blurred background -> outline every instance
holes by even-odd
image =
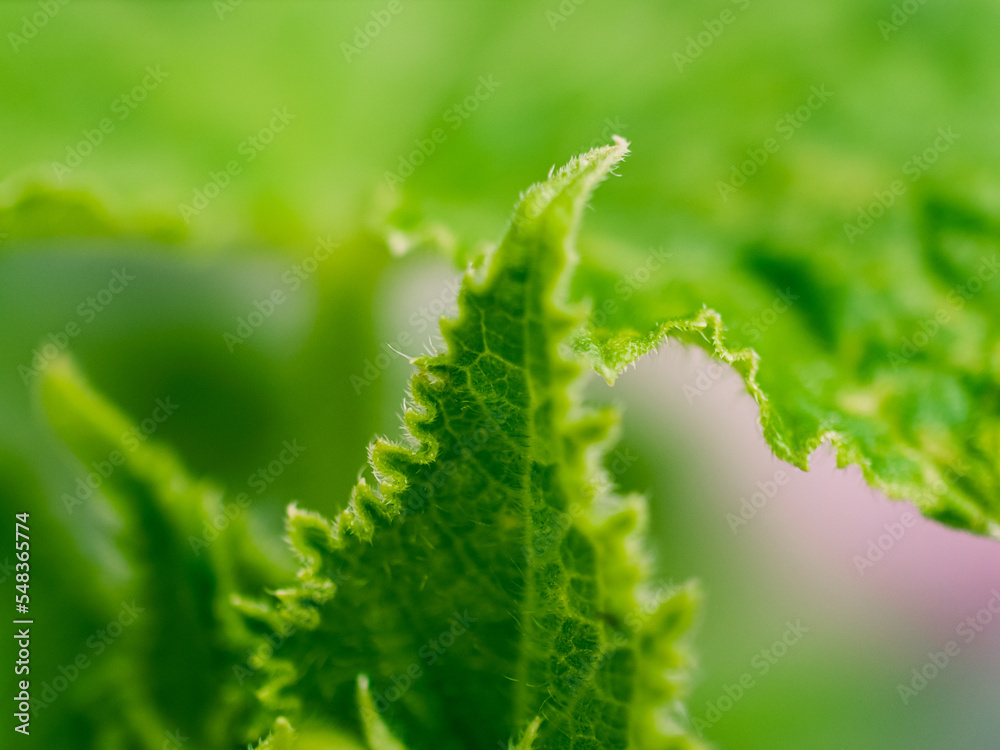
[[[621,134],[634,152],[594,200],[579,239],[583,255],[617,259],[624,274],[655,250],[671,254],[658,277],[701,278],[743,263],[754,242],[835,268],[846,252],[878,264],[890,253],[918,253],[921,212],[934,200],[1000,213],[1000,46],[1000,8],[986,0],[795,3],[763,0],[650,4],[568,0],[545,2],[201,2],[146,4],[54,0],[0,6],[0,488],[4,513],[32,510],[34,531],[37,679],[54,676],[114,614],[87,603],[89,587],[123,588],[130,574],[114,542],[118,522],[101,493],[80,489],[93,469],[73,458],[40,410],[32,371],[49,346],[71,354],[93,385],[137,424],[136,441],[169,444],[194,477],[204,477],[229,494],[250,493],[249,531],[285,573],[294,567],[280,541],[282,511],[290,500],[330,514],[344,505],[373,435],[396,436],[411,356],[434,344],[438,317],[452,310],[459,269],[500,236],[519,192],[573,155]],[[700,579],[704,591],[690,717],[718,747],[770,750],[882,748],[1000,748],[1000,620],[987,610],[1000,585],[1000,546],[922,520],[912,506],[885,500],[821,449],[805,474],[772,458],[757,425],[757,409],[735,372],[714,366],[702,352],[670,344],[629,371],[611,391],[595,374],[586,393],[625,408],[616,482],[651,497],[651,547],[664,580]],[[920,176],[855,243],[842,229],[894,179]],[[953,639],[961,651],[913,696],[899,690]],[[74,682],[25,744],[48,748],[44,727],[70,721]],[[305,448],[291,461],[280,460],[286,441]],[[826,295],[837,300],[839,277],[832,270]],[[0,587],[13,594],[13,576],[4,568]],[[870,283],[892,284],[888,265]]]

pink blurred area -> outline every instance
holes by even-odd
[[[890,643],[900,660],[901,676],[924,660],[926,652],[954,640],[962,647],[953,667],[972,677],[976,672],[1000,673],[1000,541],[953,530],[923,518],[912,503],[890,500],[867,486],[857,465],[838,469],[833,450],[826,444],[810,456],[810,470],[804,473],[776,459],[765,442],[758,421],[758,407],[746,391],[739,375],[729,368],[699,397],[685,391],[712,362],[702,350],[670,343],[625,374],[613,390],[640,431],[659,429],[682,435],[694,455],[702,456],[697,472],[712,487],[698,496],[694,521],[686,521],[685,529],[731,565],[732,574],[751,585],[764,581],[777,609],[806,612],[834,640],[882,647]],[[683,498],[669,507],[671,513],[686,513]],[[740,502],[759,492],[757,509]],[[788,479],[771,497],[766,497],[782,475]],[[711,590],[707,617],[712,617]]]

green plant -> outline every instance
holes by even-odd
[[[891,296],[877,304],[857,289],[804,294],[826,283],[808,262],[759,252],[736,272],[665,289],[653,284],[637,287],[597,324],[582,300],[608,299],[621,277],[593,253],[576,269],[575,232],[592,189],[627,153],[621,139],[580,157],[525,193],[503,242],[463,283],[457,320],[442,322],[446,350],[417,360],[402,439],[375,441],[370,450],[370,476],[356,484],[348,507],[332,520],[292,505],[287,528],[301,568],[294,579],[257,550],[238,510],[226,535],[208,541],[202,529],[235,500],[188,478],[172,456],[159,447],[125,450],[126,419],[88,388],[65,359],[47,368],[41,383],[44,404],[57,430],[86,463],[119,451],[128,458],[105,487],[121,518],[121,547],[133,574],[118,594],[142,592],[154,604],[112,664],[97,665],[90,689],[75,709],[78,722],[101,748],[154,747],[179,724],[197,747],[222,747],[268,735],[271,748],[517,747],[522,748],[699,747],[685,728],[681,700],[689,659],[682,640],[698,598],[694,587],[658,587],[646,574],[641,544],[642,500],[615,496],[600,461],[615,435],[615,414],[582,405],[577,380],[587,364],[609,379],[668,337],[695,344],[739,370],[759,405],[765,435],[777,456],[802,466],[822,439],[834,442],[841,463],[858,463],[871,483],[893,496],[915,498],[926,515],[969,530],[996,535],[1000,512],[995,459],[1000,433],[995,409],[971,410],[972,401],[994,403],[998,393],[985,360],[971,355],[962,332],[931,341],[935,355],[905,368],[892,355],[894,334],[873,326],[841,331],[833,306],[843,304],[876,315],[903,303]],[[712,298],[734,311],[769,309],[773,287],[785,288],[797,314],[726,334],[721,313],[706,309],[684,318],[701,284],[713,285]],[[953,313],[975,323],[977,342],[995,342],[994,290],[982,286]],[[935,277],[902,263],[920,293],[948,301],[950,280],[968,274],[942,248]],[[166,660],[190,666],[198,681],[167,680],[159,667]],[[111,689],[121,675],[141,688],[122,698]],[[962,465],[959,480],[937,487],[945,466]],[[838,274],[869,273],[856,259],[846,258]],[[832,372],[816,390],[816,366]],[[960,221],[958,231],[986,231]]]

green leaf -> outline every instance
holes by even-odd
[[[611,383],[632,362],[670,338],[698,346],[732,367],[745,379],[747,390],[758,403],[763,434],[778,457],[806,469],[810,454],[824,442],[834,447],[840,465],[858,464],[869,484],[891,497],[913,501],[926,516],[959,528],[1000,538],[1000,220],[933,200],[919,207],[920,237],[887,245],[873,258],[870,248],[833,238],[834,251],[809,253],[750,238],[745,246],[731,253],[720,246],[696,253],[677,247],[668,260],[658,251],[643,253],[613,245],[593,245],[574,281],[574,298],[593,300],[594,313],[574,344]],[[703,397],[720,375],[704,371],[683,389],[691,403]]]
[[[386,725],[373,698],[369,681],[366,675],[359,675],[358,679],[357,700],[367,746],[375,750],[406,750],[404,745],[397,740]]]
[[[42,402],[53,425],[83,464],[100,474],[99,492],[110,501],[119,529],[119,544],[127,565],[128,579],[117,587],[105,620],[121,624],[104,629],[121,634],[94,650],[94,636],[85,645],[92,662],[74,690],[76,708],[92,726],[97,746],[111,748],[160,748],[173,736],[184,736],[200,748],[227,746],[235,736],[254,736],[258,707],[239,669],[255,639],[229,601],[238,590],[258,592],[287,580],[248,539],[244,508],[208,483],[191,480],[174,455],[151,442],[140,442],[130,421],[86,384],[67,357],[50,362],[41,381]]]
[[[297,739],[290,723],[285,718],[279,718],[275,723],[275,728],[266,738],[258,743],[255,747],[259,750],[292,750],[296,747]],[[248,746],[248,750],[252,747]]]
[[[563,308],[576,228],[589,193],[628,151],[621,139],[578,158],[524,195],[505,238],[478,277],[467,276],[460,293],[458,319],[441,323],[447,351],[416,361],[403,444],[379,439],[370,449],[374,482],[359,481],[347,509],[333,521],[292,507],[288,533],[304,565],[298,586],[277,592],[280,604],[271,612],[248,606],[247,613],[288,635],[271,666],[273,677],[261,694],[275,709],[367,735],[355,703],[358,675],[365,675],[373,704],[396,740],[409,748],[531,747],[535,750],[554,748],[695,747],[677,719],[686,657],[677,640],[690,622],[695,594],[691,588],[650,590],[633,532],[642,518],[640,500],[613,497],[599,463],[616,426],[613,412],[584,409],[578,398],[582,366],[564,343],[580,319]]]
[[[131,215],[127,217],[115,215],[93,193],[83,190],[56,189],[45,185],[29,184],[18,191],[16,198],[7,205],[0,202],[0,248],[9,242],[67,237],[86,238],[106,237],[118,239],[131,237],[170,243],[176,242],[185,236],[183,225],[175,218],[162,215]]]

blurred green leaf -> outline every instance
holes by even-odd
[[[56,430],[82,462],[100,475],[99,491],[111,501],[121,526],[117,541],[129,565],[129,580],[117,594],[123,600],[111,610],[111,624],[85,643],[97,668],[83,674],[83,684],[74,694],[73,709],[85,716],[99,748],[161,748],[173,731],[194,741],[197,747],[218,747],[253,736],[254,700],[236,667],[246,660],[243,653],[256,643],[229,601],[239,591],[257,593],[286,581],[285,574],[248,541],[245,512],[249,499],[245,494],[227,498],[210,485],[190,480],[176,459],[164,448],[137,440],[132,423],[88,387],[65,357],[49,365],[42,382],[42,400]],[[63,495],[71,513],[78,498]],[[38,722],[56,732],[60,724],[46,720]],[[113,684],[118,686],[113,700],[108,692]]]
[[[593,314],[576,344],[610,382],[627,366],[671,337],[697,346],[739,371],[760,407],[764,435],[778,457],[806,469],[809,456],[824,441],[834,446],[840,465],[859,464],[868,482],[891,497],[913,501],[928,517],[967,530],[1000,537],[1000,236],[1000,223],[967,207],[954,209],[932,201],[923,208],[921,253],[905,245],[887,245],[877,257],[844,241],[835,256],[810,254],[751,239],[733,259],[705,253],[693,264],[682,247],[637,251],[612,245],[589,254],[574,280],[574,295],[592,300]],[[703,397],[721,376],[721,370],[708,368],[683,388],[689,402]]]

